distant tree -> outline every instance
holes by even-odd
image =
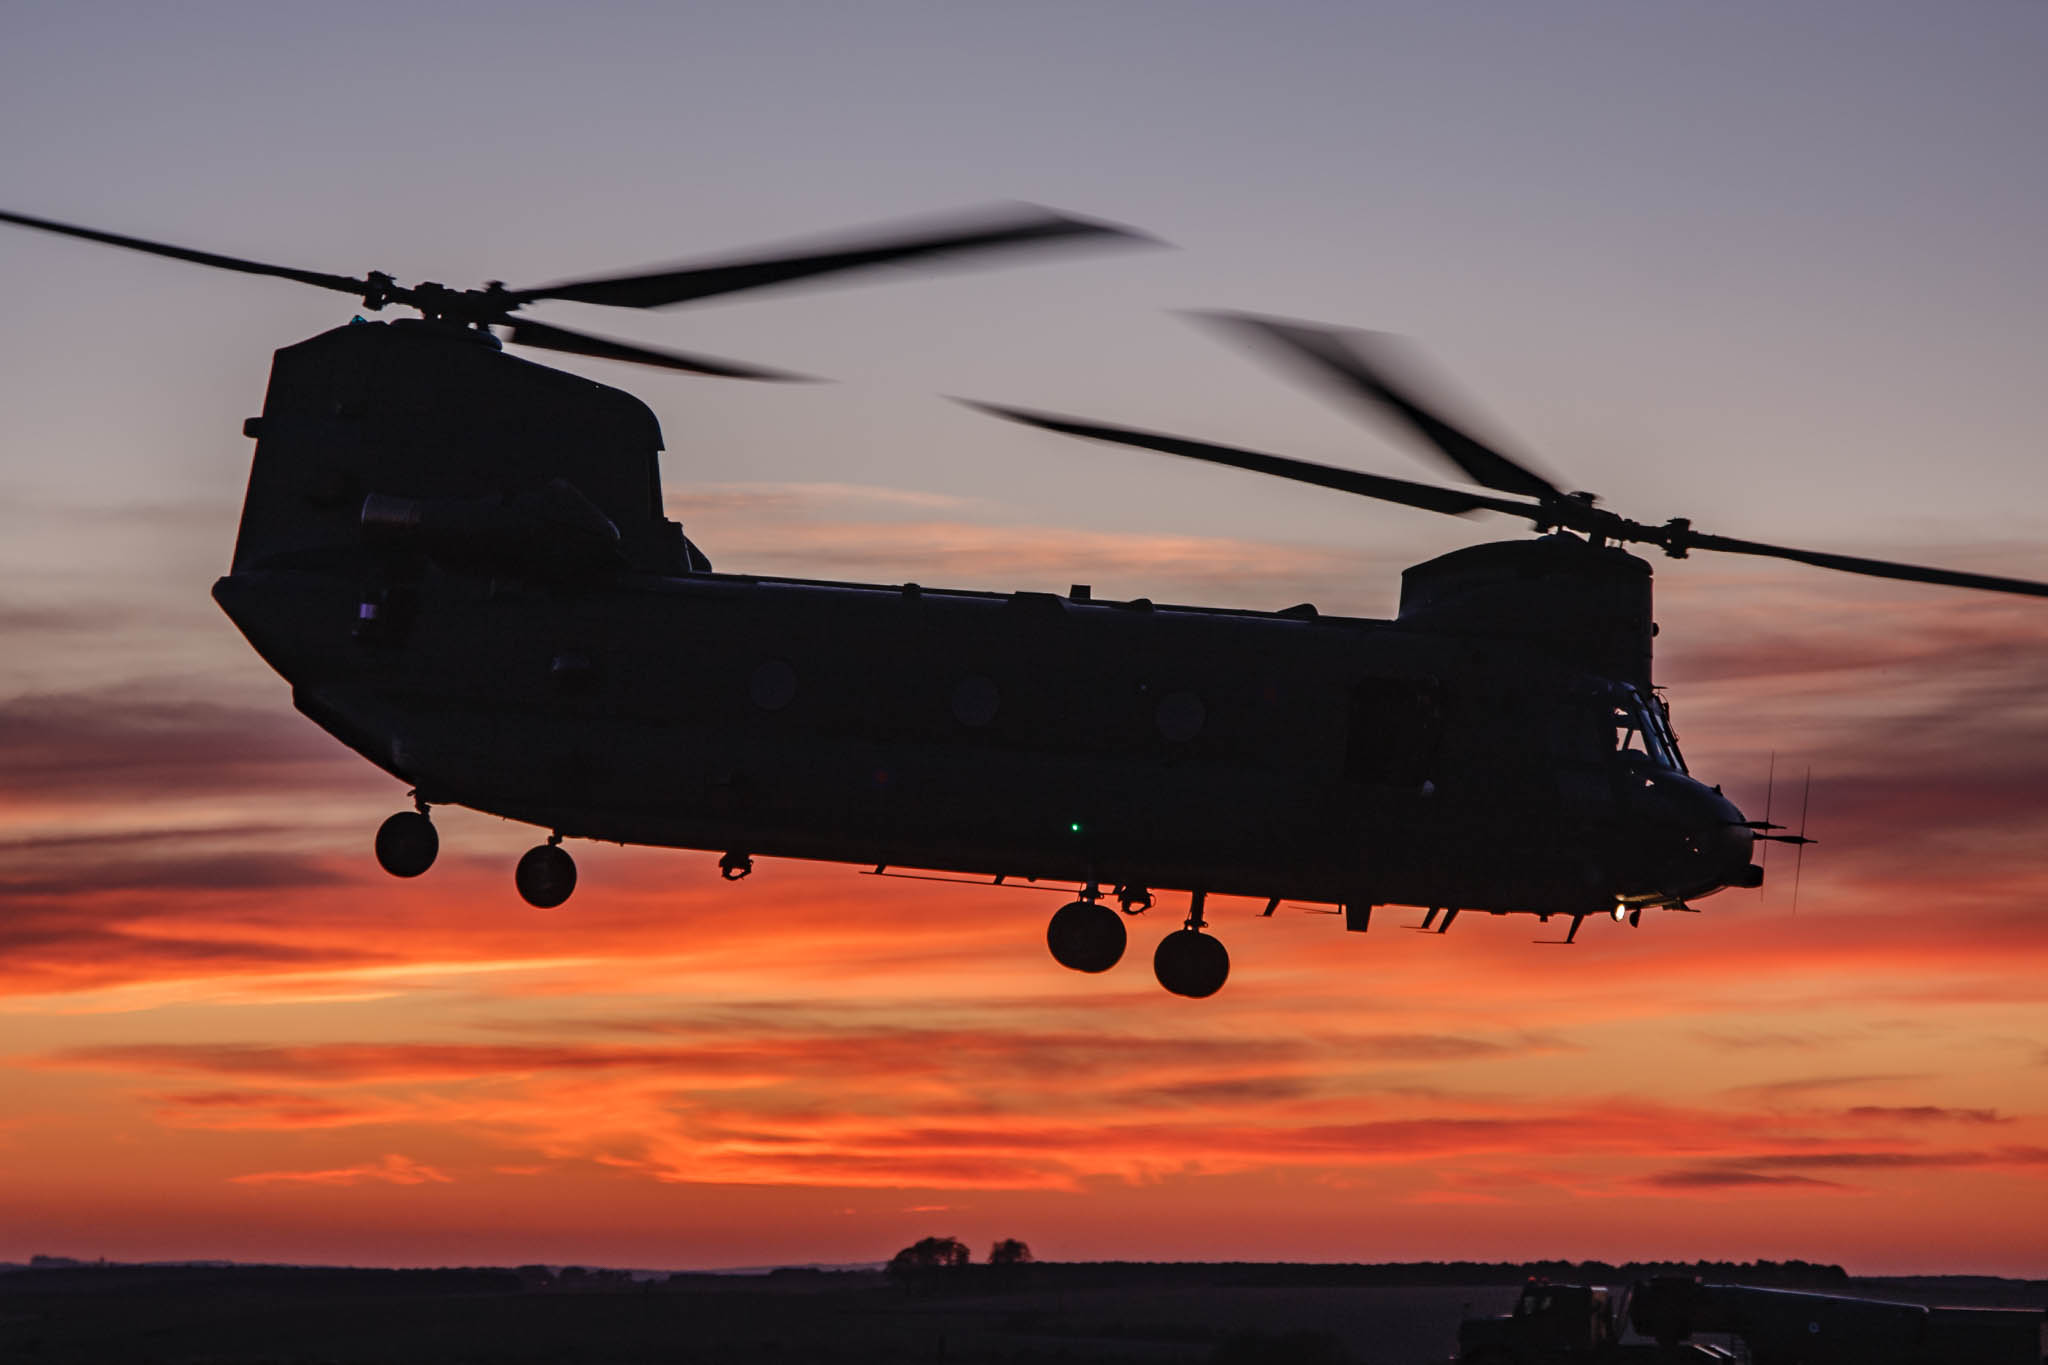
[[[898,1252],[892,1259],[887,1269],[888,1276],[899,1283],[914,1285],[929,1285],[935,1276],[943,1272],[963,1270],[971,1262],[971,1253],[963,1242],[951,1237],[926,1237]]]
[[[1000,1267],[1009,1267],[1028,1264],[1034,1259],[1027,1244],[1019,1239],[1007,1238],[993,1244],[988,1256],[988,1265]]]

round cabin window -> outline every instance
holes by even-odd
[[[794,700],[797,689],[797,678],[791,664],[779,659],[769,659],[760,663],[753,672],[750,687],[751,700],[758,709],[771,712],[782,710]]]
[[[1155,723],[1161,736],[1172,743],[1183,743],[1193,739],[1201,732],[1206,720],[1206,708],[1200,697],[1191,691],[1175,691],[1164,696],[1155,707]]]

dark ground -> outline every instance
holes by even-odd
[[[929,1284],[902,1287],[875,1272],[784,1272],[754,1276],[683,1275],[637,1283],[618,1272],[475,1270],[390,1271],[247,1266],[49,1266],[0,1272],[0,1363],[150,1365],[369,1364],[623,1365],[712,1362],[1260,1362],[1264,1365],[1421,1365],[1449,1360],[1461,1316],[1507,1311],[1530,1266],[1037,1265],[1010,1271],[939,1272]],[[2048,1307],[2048,1283],[1969,1279],[1857,1281],[1832,1268],[1702,1267],[1706,1279],[1797,1285],[1832,1292],[1982,1306]],[[1554,1278],[1622,1284],[1651,1267],[1544,1267]]]

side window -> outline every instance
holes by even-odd
[[[1442,737],[1444,704],[1441,684],[1436,679],[1366,678],[1352,689],[1344,773],[1355,781],[1385,786],[1420,787],[1429,777]]]

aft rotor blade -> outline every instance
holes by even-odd
[[[1118,240],[1156,244],[1157,240],[1127,227],[1070,216],[1029,205],[906,226],[878,236],[787,254],[564,282],[508,293],[508,301],[521,303],[544,298],[635,308],[662,307],[824,275],[942,255],[1088,239]]]
[[[966,405],[1001,418],[1073,436],[1145,448],[1452,515],[1491,510],[1534,517],[1540,510],[1536,505],[1401,480],[1284,457],[1139,430],[1082,421],[1051,414],[960,399]]]
[[[524,320],[510,322],[508,340],[515,344],[580,355],[638,363],[668,369],[713,376],[766,381],[811,382],[813,377],[709,357],[648,347]]]
[[[1970,573],[1779,546],[1689,531],[1683,540],[1683,550],[1704,549],[1755,556],[1784,559],[1857,574],[2015,594],[2048,597],[2048,583]]]
[[[1541,499],[1561,497],[1561,491],[1551,482],[1443,418],[1391,378],[1384,354],[1391,339],[1379,334],[1327,328],[1301,322],[1241,313],[1215,312],[1194,315],[1249,339],[1303,369],[1324,386],[1351,400],[1363,399],[1377,414],[1397,416],[1481,486]],[[1377,360],[1367,352],[1370,347],[1383,353]]]
[[[369,281],[205,252],[4,211],[0,211],[0,221],[217,268],[252,274],[278,277],[340,292],[361,295],[372,288]]]

